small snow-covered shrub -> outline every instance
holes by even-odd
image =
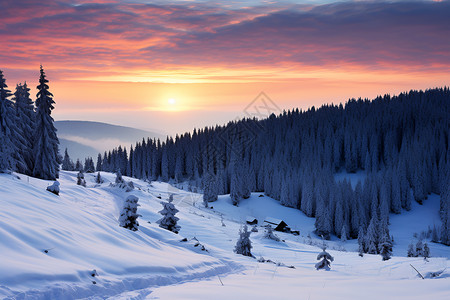
[[[252,245],[251,246],[250,233],[247,226],[248,225],[244,225],[243,230],[241,228],[239,232],[239,237],[236,244],[235,249],[235,253],[244,255],[245,256],[254,257],[251,253]]]
[[[82,171],[79,171],[78,175],[77,173],[77,185],[79,185],[85,187],[86,187],[86,182],[84,178],[84,173]]]
[[[175,217],[175,215],[178,211],[172,202],[173,201],[173,197],[172,193],[169,197],[168,202],[161,202],[162,206],[163,204],[163,208],[159,213],[164,217],[157,221],[157,222],[161,228],[171,231],[175,233],[178,233],[180,229],[180,226],[176,224],[179,219],[178,217]]]
[[[327,252],[326,251],[326,247],[324,246],[322,252],[318,254],[317,259],[317,260],[321,260],[315,265],[316,270],[324,269],[325,270],[329,271],[330,269],[331,262],[335,261],[334,260],[334,258]]]
[[[115,183],[118,184],[124,183],[124,178],[123,180],[121,172],[119,169],[116,174]]]
[[[140,206],[138,203],[139,198],[133,195],[129,195],[126,199],[124,203],[124,205],[119,218],[119,222],[120,226],[128,229],[133,231],[137,231],[138,229],[139,224],[137,220],[137,218],[141,215],[137,214],[137,207]]]
[[[264,238],[273,240],[279,242],[280,240],[280,238],[276,235],[275,235],[271,226],[266,226],[266,231],[264,237]]]
[[[53,193],[57,195],[59,195],[60,190],[59,185],[60,187],[60,183],[57,181],[55,181],[52,185],[48,186],[47,186],[46,190]]]

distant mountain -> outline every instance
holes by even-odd
[[[58,131],[57,133],[60,140],[60,151],[63,154],[66,147],[70,156],[74,161],[78,158],[82,160],[89,156],[95,159],[98,153],[102,153],[120,145],[128,147],[144,138],[165,138],[165,135],[157,133],[129,127],[121,126],[98,122],[86,121],[55,121],[55,126]]]

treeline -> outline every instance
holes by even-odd
[[[98,156],[97,169],[114,172],[120,169],[123,174],[141,179],[182,181],[189,180],[191,184],[201,188],[207,186],[208,193],[223,194],[230,193],[234,204],[238,205],[241,200],[249,197],[251,191],[259,191],[279,200],[282,205],[300,209],[308,216],[316,218],[317,233],[326,237],[332,234],[354,238],[363,235],[364,252],[379,252],[379,244],[388,237],[389,213],[401,213],[402,209],[410,210],[412,201],[422,203],[430,193],[441,194],[440,211],[443,223],[440,233],[440,241],[445,244],[450,244],[449,230],[450,136],[450,92],[448,87],[424,91],[413,91],[392,97],[388,95],[370,101],[366,99],[351,99],[344,105],[325,105],[318,109],[284,111],[280,116],[273,115],[264,120],[246,119],[221,126],[202,129],[164,140],[144,140],[127,150],[121,147]],[[364,179],[353,188],[348,181],[336,182],[334,173],[344,171],[353,173],[364,169]]]
[[[9,90],[2,71],[0,69],[0,173],[15,171],[25,174],[44,179],[51,180],[58,178],[59,166],[61,159],[59,155],[59,141],[57,137],[51,112],[54,108],[53,94],[49,90],[48,81],[41,65],[39,83],[37,87],[36,101],[34,103],[30,97],[30,90],[25,82],[24,84],[17,84],[14,94]]]

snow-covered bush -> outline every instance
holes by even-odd
[[[250,233],[246,224],[245,226],[244,224],[243,229],[244,230],[240,229],[239,233],[239,237],[236,244],[235,249],[234,248],[235,253],[244,255],[245,256],[254,257],[251,253],[252,245],[251,246]]]
[[[119,169],[116,174],[115,183],[118,184],[124,183],[124,181],[122,177],[122,173],[121,173],[120,169]]]
[[[79,185],[85,187],[86,187],[86,182],[84,178],[84,173],[82,171],[79,171],[78,175],[77,173],[77,185]]]
[[[46,190],[53,193],[57,195],[59,195],[60,190],[59,185],[60,187],[60,183],[57,181],[55,181],[52,185],[48,186],[47,186]]]
[[[124,205],[119,218],[119,222],[120,226],[129,229],[133,231],[137,231],[138,229],[139,224],[137,220],[137,218],[141,215],[137,214],[137,207],[140,206],[138,203],[139,198],[133,195],[129,195],[126,199],[124,203]]]
[[[164,217],[157,221],[157,222],[161,228],[171,231],[175,233],[178,233],[180,229],[180,226],[176,224],[179,219],[178,217],[175,217],[175,215],[178,211],[172,202],[173,201],[173,197],[172,193],[169,197],[168,202],[161,202],[162,206],[163,204],[163,208],[159,213]]]
[[[266,231],[264,237],[264,238],[273,240],[279,242],[280,240],[280,238],[276,235],[275,235],[271,226],[266,226]]]
[[[326,248],[327,247],[323,246],[323,251],[318,254],[317,259],[317,260],[321,260],[315,265],[316,270],[324,269],[325,270],[330,270],[330,266],[334,259],[327,251],[326,253]]]

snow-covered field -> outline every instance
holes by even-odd
[[[278,202],[268,197],[255,193],[238,207],[232,206],[229,196],[220,196],[217,202],[211,203],[212,209],[202,207],[202,195],[182,191],[165,183],[148,183],[134,179],[124,178],[134,182],[136,188],[130,193],[108,185],[114,181],[115,175],[102,173],[105,183],[97,186],[94,182],[95,174],[86,174],[87,187],[76,186],[76,172],[61,172],[61,194],[57,196],[45,190],[51,182],[16,174],[20,179],[12,175],[0,174],[0,298],[13,299],[260,299],[419,299],[425,298],[444,299],[450,298],[450,272],[447,268],[450,248],[429,242],[432,257],[427,263],[421,258],[406,258],[406,249],[414,234],[440,224],[438,214],[439,196],[432,196],[421,206],[414,204],[412,211],[392,216],[390,230],[395,239],[394,256],[390,261],[382,261],[379,255],[358,256],[356,241],[339,242],[336,238],[327,242],[329,252],[335,257],[330,271],[316,271],[314,267],[321,242],[313,233],[315,220],[294,209],[280,206]],[[256,217],[260,223],[267,217],[282,219],[293,229],[301,232],[300,236],[283,233],[276,233],[284,242],[263,239],[264,231],[260,226],[258,232],[251,234],[254,255],[277,262],[258,263],[256,259],[233,254],[240,226],[248,216]],[[129,193],[139,197],[139,231],[133,232],[118,226],[119,211],[125,198]],[[159,228],[156,222],[160,217],[161,201],[167,199],[170,193],[174,193],[174,203],[180,211],[177,215],[180,219],[181,231],[177,234]],[[427,278],[430,272],[444,271],[438,278],[421,280],[411,264]],[[200,250],[202,244],[207,251]]]

